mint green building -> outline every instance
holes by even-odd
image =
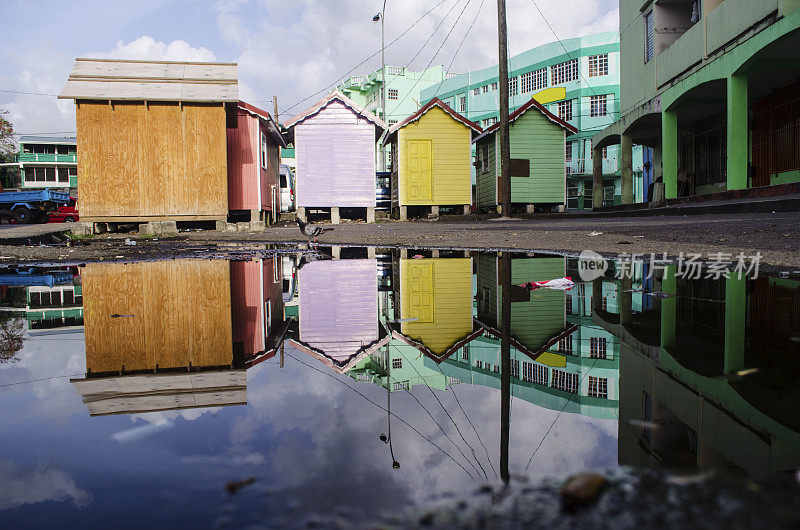
[[[73,196],[77,193],[77,145],[75,137],[21,136],[19,142],[20,148],[16,158],[20,168],[20,189],[57,188],[70,191]]]
[[[795,0],[620,0],[621,56],[620,119],[593,137],[594,155],[618,145],[621,150],[623,203],[635,202],[635,186],[632,147],[636,143],[653,149],[654,178],[663,177],[666,199],[800,182],[800,56],[800,2]],[[597,163],[593,170],[595,183],[602,181],[605,172]],[[599,207],[603,197],[594,195],[594,205]]]
[[[619,75],[620,45],[617,32],[608,32],[546,44],[509,58],[510,111],[514,111],[534,97],[551,111],[577,129],[578,133],[568,138],[565,148],[567,191],[567,208],[576,209],[590,207],[593,187],[591,137],[617,120],[619,116],[620,79]],[[498,67],[494,66],[468,72],[431,86],[420,93],[420,102],[423,104],[436,96],[469,119],[486,128],[497,122],[499,113]],[[601,152],[603,179],[602,188],[605,204],[621,203],[620,171],[617,161],[619,149],[614,145]],[[635,168],[640,188],[644,188],[642,182],[644,166],[641,149],[637,147]]]

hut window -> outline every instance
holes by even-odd
[[[513,177],[521,177],[528,178],[530,175],[530,161],[527,159],[510,159],[510,175]]]
[[[483,172],[489,172],[489,158],[488,145],[483,145],[480,149],[480,160],[479,160],[482,173]]]
[[[263,169],[267,169],[267,144],[266,135],[263,133],[261,133],[261,165]]]
[[[391,100],[397,100],[399,96],[399,92],[398,89],[388,89],[388,99]]]

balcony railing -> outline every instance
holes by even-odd
[[[70,163],[77,163],[77,158],[76,154],[56,154],[34,153],[23,153],[18,155],[18,162],[47,162]]]

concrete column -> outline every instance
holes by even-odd
[[[592,158],[593,166],[593,198],[592,205],[594,209],[599,208],[603,206],[603,199],[604,195],[603,184],[602,157],[602,149],[594,148]]]
[[[307,220],[306,214],[305,207],[297,207],[296,210],[296,214],[297,218],[304,222],[308,221]]]
[[[526,214],[534,214],[535,212],[535,205],[533,204],[527,204],[526,207]]]
[[[466,215],[470,214],[471,205],[464,205],[463,208],[463,214]]]
[[[263,220],[262,214],[263,216],[263,211],[259,209],[255,209],[250,211],[250,221],[258,221]]]
[[[431,206],[431,214],[435,216],[438,216],[439,214],[439,207],[438,205],[435,205]]]
[[[677,112],[666,110],[662,112],[662,165],[663,179],[665,186],[665,199],[671,199],[677,198],[678,147],[678,129]]]
[[[368,255],[368,259],[375,259],[376,257],[376,248],[374,247],[368,247],[367,249]]]
[[[368,207],[366,210],[366,222],[369,223],[374,223],[375,221],[375,208],[373,207]]]
[[[400,259],[408,259],[408,249],[400,249]]]
[[[407,221],[408,217],[407,216],[407,206],[401,206],[399,207],[400,213],[400,220],[403,221]]]
[[[661,299],[661,348],[669,347],[674,344],[676,333],[677,307],[677,299],[673,296]],[[671,295],[675,295],[677,291],[676,269],[676,265],[668,265],[664,271],[661,287],[663,292]]]
[[[622,134],[620,148],[621,170],[621,192],[623,204],[633,204],[633,182],[632,159],[632,139],[630,135]]]
[[[662,178],[662,182],[663,180],[662,153],[662,149],[661,145],[656,145],[653,149],[653,160],[652,158],[653,169],[652,173],[653,177],[653,182],[655,182],[658,178]]]
[[[334,246],[331,248],[332,254],[332,258],[337,260],[340,259],[341,251],[341,247],[339,246]]]
[[[733,275],[726,280],[725,293],[725,321],[724,370],[726,374],[738,371],[744,368],[746,313],[746,278]]]
[[[438,258],[440,257],[440,253],[439,249],[432,249],[431,253],[431,257],[434,258]]]
[[[340,216],[339,207],[331,207],[331,223],[334,224],[340,224]]]
[[[748,80],[746,76],[730,76],[727,82],[727,190],[743,189],[747,187],[748,153]]]

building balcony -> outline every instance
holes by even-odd
[[[702,2],[702,14],[695,24],[690,19],[694,2],[690,0],[660,0],[654,6],[654,17],[656,72],[658,87],[663,86],[741,35],[779,9],[780,0],[710,0]]]
[[[18,162],[31,162],[66,163],[77,164],[77,154],[55,154],[33,153],[22,153],[17,155]]]
[[[575,159],[566,161],[566,175],[579,175],[592,174],[592,159]],[[617,158],[605,158],[603,161],[603,175],[610,175],[616,173],[618,169]]]

